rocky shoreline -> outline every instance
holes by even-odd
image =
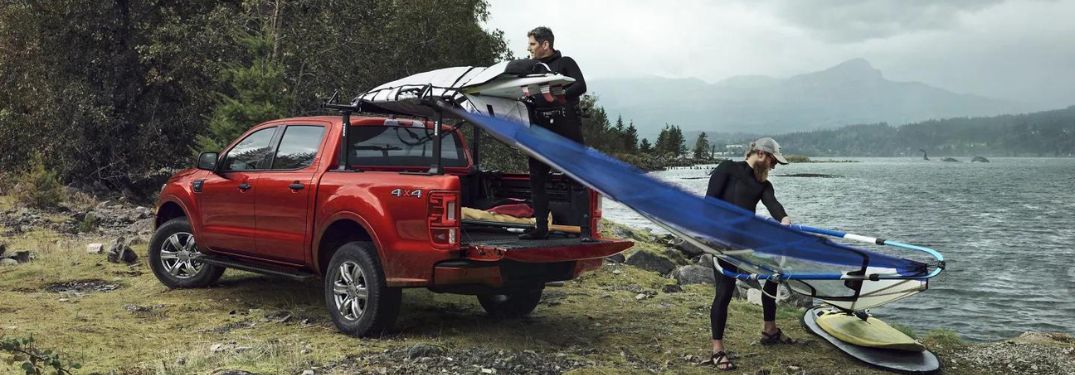
[[[144,246],[152,232],[154,210],[119,200],[95,204],[89,209],[60,208],[56,212],[14,207],[0,211],[0,277],[8,270],[33,266],[42,250],[27,243],[54,248],[73,248],[77,251],[127,266],[103,279],[89,278],[50,283],[42,287],[43,291],[60,295],[60,303],[76,303],[87,296],[116,293],[135,282],[133,278],[145,279]],[[704,371],[704,351],[666,349],[664,355],[677,359],[671,362],[656,362],[628,347],[615,350],[620,354],[611,359],[601,356],[607,350],[579,344],[560,346],[555,350],[486,347],[388,340],[384,348],[376,352],[305,364],[305,373],[465,373],[488,374],[530,373],[550,374],[582,369],[603,368],[618,362],[640,372],[666,372],[684,365]],[[657,234],[607,222],[604,229],[605,235],[634,240],[637,246],[627,252],[609,257],[597,282],[600,286],[593,298],[620,305],[634,303],[657,309],[676,309],[682,294],[705,292],[714,280],[711,257],[671,236]],[[1029,332],[1011,339],[985,343],[965,343],[950,333],[947,338],[926,337],[924,342],[943,359],[946,373],[978,373],[1075,374],[1075,340],[1069,334]],[[228,335],[230,331],[290,326],[329,329],[330,323],[318,314],[319,306],[308,306],[309,311],[279,310],[272,312],[233,313],[237,319],[205,332],[215,335]],[[166,319],[183,307],[166,303],[117,303],[116,308],[138,319]],[[247,344],[225,341],[210,344],[206,350],[211,355],[235,355],[266,350],[263,344]],[[581,297],[575,289],[548,287],[541,303],[546,309],[564,306]],[[775,373],[806,373],[816,366],[806,361],[766,369]],[[13,241],[43,231],[55,232],[63,239],[50,243]],[[801,308],[813,305],[810,299],[794,295],[786,298],[780,305]],[[761,303],[757,290],[740,286],[735,295],[750,302]],[[434,308],[439,319],[451,319],[454,315],[451,306]],[[316,355],[316,345],[308,344],[297,355]],[[700,308],[707,310],[708,301],[695,302],[685,312]],[[746,361],[759,354],[751,349],[738,355]],[[221,369],[214,373],[259,373],[255,371]],[[173,366],[187,366],[187,356],[178,356]],[[11,290],[17,293],[39,293],[24,286]],[[651,283],[629,281],[646,274]],[[598,321],[593,321],[595,329],[613,329]],[[96,218],[96,226],[85,225],[87,216]],[[147,278],[149,289],[161,289]],[[577,280],[572,285],[595,282],[591,280]],[[0,311],[18,311],[11,307],[0,307]],[[810,338],[805,338],[808,346],[818,344]],[[618,328],[609,332],[629,335]],[[602,280],[624,280],[610,283]]]

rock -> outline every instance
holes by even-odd
[[[609,256],[605,258],[608,262],[617,264],[625,262],[626,258],[622,253],[618,253]]]
[[[108,260],[113,263],[119,263],[121,262],[129,264],[134,263],[138,257],[136,253],[126,243],[123,237],[119,237],[111,247],[108,253]]]
[[[307,369],[302,372],[301,375],[315,375],[315,372],[312,370]]]
[[[30,251],[16,251],[15,254],[14,259],[19,263],[27,263],[33,258]]]
[[[101,243],[92,243],[87,245],[86,249],[87,253],[95,254],[99,254],[102,253],[103,249],[103,244]]]
[[[140,206],[135,208],[135,212],[137,213],[139,219],[149,217],[153,215],[153,213],[152,209],[145,207]]]
[[[7,248],[6,244],[0,243],[0,256],[4,256],[2,255],[6,252]]]
[[[627,258],[625,263],[646,270],[659,273],[663,275],[668,273],[675,269],[675,264],[669,259],[663,256],[651,253],[643,250],[644,251],[639,251]]]
[[[697,264],[712,269],[714,268],[713,263],[713,256],[710,254],[704,254],[699,257]]]
[[[0,259],[0,266],[12,266],[20,264],[15,259],[7,258],[4,258]]]
[[[214,353],[218,353],[224,351],[225,349],[225,344],[219,343],[215,344],[213,344],[210,348],[210,352]]]
[[[667,293],[678,293],[683,291],[683,290],[679,285],[675,284],[668,284],[663,287],[662,292]]]
[[[688,265],[677,268],[671,275],[678,281],[680,285],[701,284],[707,284],[711,285],[715,284],[715,278],[713,269],[710,267],[706,267],[698,265]]]
[[[423,357],[433,357],[442,355],[445,351],[443,349],[435,346],[424,344],[416,344],[407,350],[407,358],[411,359],[415,359]]]
[[[640,301],[641,300],[645,299],[649,296],[648,295],[644,293],[640,293],[635,296],[635,299]]]
[[[689,242],[685,241],[673,247],[678,250],[687,256],[692,257],[704,254],[703,250]]]
[[[971,161],[972,162],[982,162],[987,163],[991,162],[986,158],[982,156],[974,156]]]

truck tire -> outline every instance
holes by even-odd
[[[494,317],[509,318],[516,318],[525,316],[531,313],[539,303],[541,299],[543,288],[537,287],[538,288],[523,289],[507,292],[503,294],[481,294],[477,296],[479,302],[486,312]]]
[[[374,247],[369,242],[353,241],[340,246],[333,256],[328,266],[324,280],[325,301],[333,322],[340,331],[353,336],[362,337],[380,335],[390,329],[398,315],[401,302],[402,289],[387,287],[382,266],[377,259]]]
[[[225,271],[224,267],[211,265],[197,260],[201,254],[197,248],[192,228],[187,218],[179,217],[168,221],[159,227],[153,236],[149,244],[148,255],[150,266],[154,274],[162,283],[170,288],[200,288],[205,287],[217,281]]]

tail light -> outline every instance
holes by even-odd
[[[428,203],[428,214],[427,221],[430,232],[431,241],[436,245],[442,245],[439,247],[451,247],[458,244],[459,236],[460,210],[458,192],[443,191],[430,193]]]

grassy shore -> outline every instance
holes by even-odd
[[[709,308],[713,292],[711,286],[688,285],[680,292],[663,292],[674,280],[626,265],[610,264],[560,287],[547,287],[542,303],[529,319],[495,320],[486,316],[474,297],[431,293],[421,289],[405,290],[401,315],[392,334],[377,339],[359,339],[337,333],[325,310],[319,282],[299,283],[230,269],[219,283],[207,289],[170,290],[157,281],[145,263],[146,244],[134,247],[141,259],[131,266],[106,262],[105,255],[85,252],[86,243],[111,240],[91,236],[73,237],[38,228],[15,237],[0,237],[12,249],[33,249],[36,258],[28,263],[0,268],[0,337],[33,337],[37,346],[59,352],[63,358],[83,364],[75,373],[165,374],[207,374],[232,369],[268,374],[329,373],[423,373],[427,372],[500,373],[568,372],[583,374],[658,373],[714,373],[713,367],[698,365],[709,353]],[[788,373],[863,374],[884,373],[853,360],[800,328],[801,310],[780,308],[778,322],[799,344],[771,347],[757,345],[761,308],[738,300],[732,302],[726,339],[740,369],[734,373]],[[942,360],[969,347],[950,332],[939,331],[922,339]],[[946,374],[974,374],[996,372],[993,368],[946,362]],[[19,373],[18,363],[8,364],[11,354],[0,351],[0,373]],[[431,355],[416,354],[416,348],[433,350]],[[11,204],[0,197],[0,211]],[[650,242],[639,247],[661,246]]]

